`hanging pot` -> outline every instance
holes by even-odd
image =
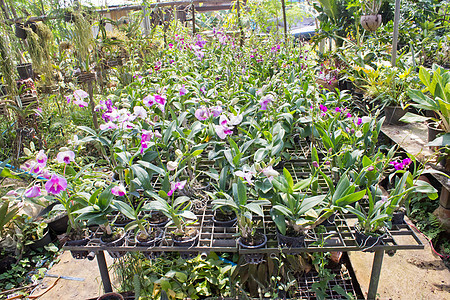
[[[24,30],[24,25],[20,23],[15,23],[15,36],[18,38],[22,39],[26,39],[27,35],[25,28]]]
[[[360,21],[361,24],[364,29],[372,32],[373,31],[374,31],[381,25],[382,21],[382,16],[379,14],[375,15],[365,15],[361,16]]]
[[[386,124],[395,125],[404,125],[404,123],[399,121],[406,113],[408,109],[403,109],[399,106],[386,106],[385,108],[384,106],[385,120]]]
[[[16,66],[16,68],[19,74],[20,79],[23,80],[34,77],[33,76],[33,71],[32,64],[30,63],[26,63],[24,64],[20,64]]]

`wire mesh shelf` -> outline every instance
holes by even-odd
[[[269,207],[264,207],[264,217],[255,216],[254,221],[259,231],[267,236],[268,241],[264,247],[256,249],[243,249],[237,243],[238,231],[236,226],[230,227],[217,227],[213,221],[213,212],[210,205],[198,216],[197,223],[191,226],[199,231],[198,242],[190,247],[181,247],[174,245],[171,234],[176,228],[171,226],[164,228],[163,238],[152,247],[143,247],[136,245],[133,233],[128,231],[124,244],[116,247],[108,247],[100,243],[101,230],[95,230],[87,246],[63,246],[67,250],[79,250],[98,251],[103,250],[125,252],[131,251],[154,252],[164,252],[168,251],[183,252],[238,252],[243,254],[248,253],[277,253],[283,251],[291,253],[312,252],[347,251],[358,251],[362,250],[358,245],[355,239],[355,232],[354,227],[349,225],[352,221],[356,222],[356,220],[338,213],[333,224],[321,227],[322,233],[317,227],[307,233],[303,247],[289,248],[279,246],[275,224],[271,219]],[[386,229],[386,234],[381,245],[375,246],[373,250],[383,249],[387,251],[391,250],[424,249],[423,244],[409,225],[405,223],[400,225],[393,225],[391,229]]]

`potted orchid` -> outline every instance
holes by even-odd
[[[176,228],[171,232],[174,245],[185,247],[189,247],[194,245],[198,242],[199,232],[195,227],[187,227],[192,224],[197,220],[197,216],[191,211],[191,199],[186,196],[175,196],[184,190],[187,181],[174,181],[169,184],[169,176],[166,174],[163,184],[163,189],[159,191],[158,195],[156,194],[152,194],[154,200],[144,205],[143,210],[159,211],[167,217],[170,221],[166,226],[173,224]]]
[[[235,182],[232,185],[232,196],[223,192],[216,193],[216,198],[212,202],[214,211],[223,207],[233,210],[237,217],[237,221],[240,237],[238,241],[242,248],[259,248],[264,247],[267,241],[267,237],[263,234],[256,230],[255,226],[254,215],[261,217],[264,217],[263,206],[271,203],[267,200],[263,199],[249,200],[248,195],[249,191],[241,178],[237,177]]]

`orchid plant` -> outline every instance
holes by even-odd
[[[217,192],[214,197],[212,202],[213,206],[213,209],[219,209],[222,207],[226,207],[234,211],[237,217],[240,234],[244,239],[248,239],[255,234],[253,214],[262,217],[264,216],[263,210],[263,206],[271,204],[268,200],[260,199],[250,200],[248,196],[249,191],[242,179],[238,178],[236,180],[232,185],[232,196],[223,192]]]

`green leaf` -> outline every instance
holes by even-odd
[[[265,193],[269,192],[272,188],[273,186],[271,182],[267,178],[261,181],[260,180],[256,182],[255,186],[264,193]]]
[[[253,213],[259,216],[264,217],[264,214],[261,206],[255,203],[251,202],[243,206]]]
[[[197,218],[197,217],[193,212],[186,210],[184,211],[179,215],[182,216],[182,217],[187,219],[196,220]]]
[[[247,192],[246,187],[241,178],[238,178],[237,181],[237,194],[240,205],[245,205],[247,202]],[[234,189],[234,186],[233,187]]]
[[[161,175],[165,175],[165,170],[159,167],[158,167],[151,163],[146,161],[139,160],[137,163],[148,169],[152,170]]]
[[[450,133],[447,133],[438,137],[434,140],[428,143],[427,146],[434,146],[441,147],[450,145]]]
[[[181,272],[177,272],[176,271],[175,276],[180,282],[186,282],[188,277],[185,273]]]
[[[124,202],[119,200],[114,200],[112,203],[113,206],[119,211],[127,217],[133,220],[137,219],[137,217],[134,210],[131,206]]]
[[[334,202],[335,205],[340,207],[344,207],[359,200],[363,198],[366,193],[366,190],[363,190],[361,191],[347,195],[335,201]]]
[[[302,215],[308,211],[309,210],[319,205],[325,199],[326,195],[317,195],[319,196],[315,196],[303,199],[303,200],[301,203],[300,208],[297,214],[298,216]]]
[[[413,113],[407,112],[400,120],[401,122],[410,123],[415,123],[424,122],[430,119],[431,118],[419,115]]]
[[[292,193],[294,189],[294,186],[293,179],[291,175],[287,169],[285,168],[283,168],[283,173],[288,185],[290,193]]]
[[[258,149],[255,153],[254,158],[255,162],[258,162],[263,160],[267,155],[268,150],[264,148],[262,148]]]
[[[276,225],[279,231],[284,235],[286,234],[286,224],[285,217],[277,212],[273,210],[270,211],[270,212],[272,219]]]

